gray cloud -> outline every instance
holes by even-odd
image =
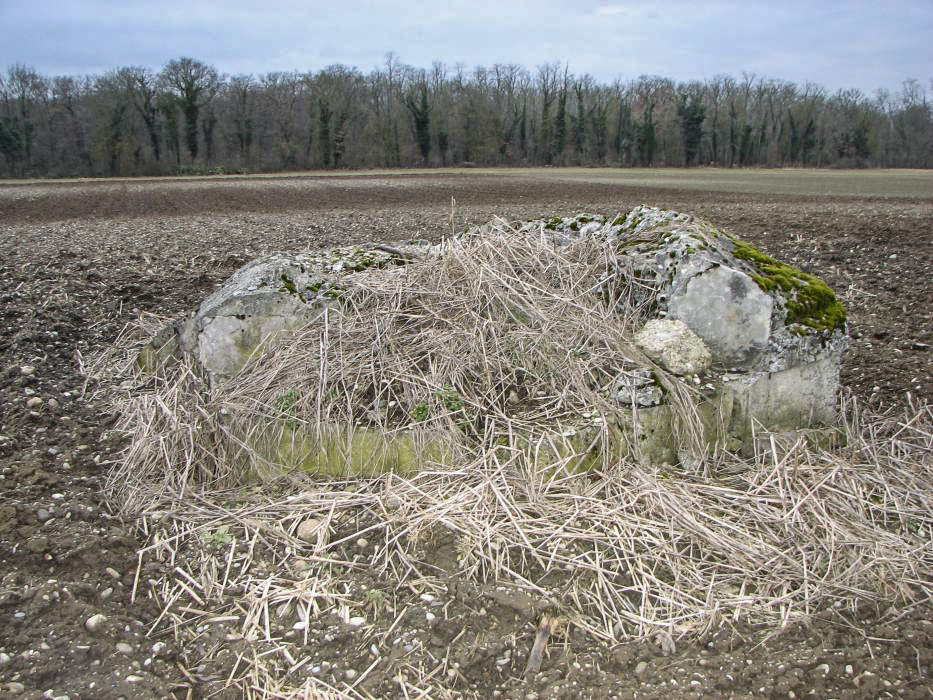
[[[887,2],[771,2],[715,0],[700,2],[598,2],[591,0],[564,2],[450,0],[442,8],[440,3],[363,0],[344,2],[162,0],[150,2],[0,0],[0,67],[22,62],[44,73],[69,74],[97,73],[126,64],[159,68],[170,59],[189,54],[230,74],[317,69],[337,62],[368,70],[383,63],[387,52],[394,51],[402,62],[427,68],[433,60],[468,66],[515,62],[530,68],[547,61],[567,61],[575,74],[590,73],[601,80],[654,74],[685,80],[746,72],[798,82],[816,82],[832,90],[853,87],[869,92],[880,87],[896,89],[905,78],[931,79],[933,3],[928,0],[891,0]]]

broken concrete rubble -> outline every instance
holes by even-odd
[[[635,343],[649,358],[671,373],[680,376],[702,374],[711,367],[712,357],[705,343],[682,320],[666,319],[651,319],[634,336]]]

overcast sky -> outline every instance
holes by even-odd
[[[933,76],[933,0],[705,0],[697,2],[635,2],[487,0],[383,1],[207,0],[0,0],[0,69],[21,62],[45,74],[93,74],[129,64],[160,68],[171,58],[190,56],[213,65],[223,74],[256,73],[277,70],[315,70],[337,62],[367,71],[384,63],[386,52],[394,52],[403,63],[428,68],[433,60],[469,66],[515,62],[530,68],[547,61],[567,61],[575,74],[590,73],[602,81],[651,74],[682,80],[707,78],[726,73],[739,76],[743,71],[798,82],[814,82],[831,89],[855,87],[871,94],[878,87],[897,89],[905,78],[918,78],[926,87]]]

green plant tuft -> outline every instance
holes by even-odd
[[[203,532],[201,537],[206,546],[212,549],[219,550],[228,547],[233,542],[233,537],[227,525],[221,525],[216,530]]]
[[[464,406],[463,400],[454,387],[446,383],[444,387],[441,391],[437,392],[437,396],[441,401],[447,410],[451,412],[457,412],[462,410]]]
[[[427,419],[430,413],[430,408],[427,402],[422,401],[415,405],[410,414],[412,419],[416,422],[422,422]]]

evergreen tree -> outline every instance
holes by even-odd
[[[320,158],[322,167],[326,168],[330,167],[332,151],[330,136],[330,123],[332,114],[327,97],[322,95],[318,101],[318,145],[320,153]]]
[[[422,74],[422,79],[418,87],[419,98],[417,101],[411,91],[406,97],[405,103],[412,117],[415,139],[424,165],[427,165],[431,148],[430,125],[430,114],[431,110],[428,98],[428,89],[426,80]]]
[[[585,157],[586,135],[586,115],[583,83],[578,81],[574,87],[577,105],[577,112],[574,124],[574,146],[578,160],[582,163]]]
[[[557,111],[555,116],[554,135],[554,144],[553,153],[560,159],[566,146],[567,129],[566,118],[566,107],[567,91],[565,85],[558,95]]]
[[[626,164],[631,162],[631,150],[635,139],[633,137],[633,126],[631,114],[631,108],[627,101],[620,97],[618,105],[617,118],[614,142],[614,149],[617,155],[620,164]]]
[[[684,147],[685,163],[688,166],[697,162],[703,135],[703,130],[702,126],[705,118],[705,107],[698,94],[681,94],[677,112],[680,121]]]
[[[527,161],[528,151],[527,126],[527,102],[523,100],[519,130],[519,148],[523,159]]]
[[[167,93],[160,96],[158,107],[161,114],[165,122],[165,128],[168,150],[175,155],[176,166],[180,164],[180,142],[178,130],[177,107],[177,101],[175,97]]]
[[[642,122],[638,127],[637,140],[637,147],[641,166],[649,166],[653,163],[657,146],[657,140],[656,127],[653,118],[653,113],[655,106],[652,102],[644,112]]]

